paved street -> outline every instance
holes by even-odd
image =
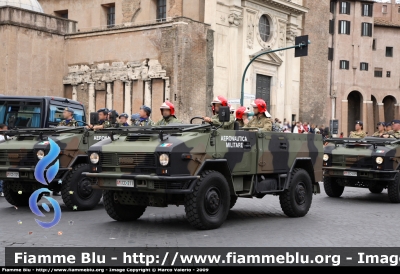
[[[204,247],[208,246],[229,247],[245,246],[250,247],[345,247],[400,246],[400,239],[397,234],[400,229],[399,211],[400,204],[389,204],[386,190],[381,194],[371,194],[367,189],[347,188],[342,198],[337,199],[328,197],[323,190],[321,194],[313,196],[313,204],[308,214],[302,218],[288,218],[281,212],[278,197],[268,195],[262,199],[240,199],[229,214],[228,219],[221,228],[215,230],[201,231],[193,229],[186,220],[183,207],[149,208],[138,222],[120,223],[112,220],[106,213],[101,203],[94,211],[78,212],[69,211],[63,206],[61,198],[57,197],[62,205],[62,218],[58,225],[48,230],[39,227],[34,220],[36,216],[27,208],[16,209],[8,204],[3,197],[0,197],[0,265],[4,265],[4,246],[55,246],[122,247],[137,246],[182,247]],[[57,235],[60,230],[63,235]]]

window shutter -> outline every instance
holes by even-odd
[[[330,20],[329,23],[329,32],[330,34],[334,34],[334,20]]]
[[[328,51],[328,60],[331,61],[333,60],[333,56],[334,50],[333,48],[329,48]]]
[[[350,21],[346,21],[347,26],[346,30],[346,34],[350,34]]]
[[[350,2],[346,2],[346,14],[350,15]]]
[[[372,25],[373,24],[369,23],[369,36],[372,37]]]
[[[349,61],[346,61],[346,68],[348,71],[349,67]]]
[[[373,15],[373,6],[371,5],[369,5],[368,16],[372,17]]]

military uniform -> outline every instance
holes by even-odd
[[[385,134],[389,135],[389,138],[393,138],[400,139],[400,132],[398,131],[394,131],[392,130],[388,132]]]
[[[170,117],[161,119],[161,120],[154,124],[154,126],[163,126],[173,123],[182,123],[181,121],[176,118],[176,117],[171,115]]]
[[[119,123],[119,127],[123,127],[130,126],[128,123]]]
[[[362,138],[366,137],[366,133],[364,131],[356,132],[358,131],[353,131],[351,132],[350,133],[349,138]]]
[[[237,119],[236,122],[238,122],[239,126],[240,127],[244,127],[245,125],[243,120],[241,119]]]
[[[75,127],[79,126],[77,121],[75,119],[71,119],[69,120],[64,120],[60,122],[57,126],[64,126]]]
[[[145,118],[147,119],[141,120],[140,119],[135,121],[134,124],[131,125],[136,126],[152,126],[154,125],[153,121],[149,118]]]
[[[382,137],[380,136],[385,135],[388,133],[385,131],[382,133],[381,133],[378,131],[377,131],[371,136],[374,137]]]
[[[229,122],[225,122],[223,127],[222,128],[226,130],[234,130],[234,125],[235,119],[234,115],[231,114],[230,116],[230,120]],[[216,114],[209,118],[211,118],[211,123],[215,126],[220,126],[222,124],[219,120],[219,114]]]
[[[97,125],[94,126],[101,125],[103,125],[103,128],[107,128],[112,127],[112,125],[110,121],[106,120],[100,120]]]
[[[245,128],[252,128],[252,127],[261,129],[263,131],[272,131],[272,119],[265,116],[266,115],[261,115],[260,117],[256,116],[254,116],[252,120],[250,120],[248,124],[243,127]]]

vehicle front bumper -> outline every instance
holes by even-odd
[[[95,178],[97,179],[92,181],[92,189],[99,189],[124,191],[151,192],[173,194],[185,194],[193,192],[193,181],[200,178],[200,176],[168,176],[146,175],[137,175],[122,173],[95,173],[85,172],[81,175],[91,178]],[[134,180],[134,187],[125,187],[117,186],[116,183],[117,179]],[[179,183],[182,186],[179,188]]]
[[[349,168],[329,167],[323,167],[323,177],[333,177],[338,178],[351,179],[369,181],[394,181],[396,174],[400,171],[394,170],[383,170],[359,169]],[[344,175],[344,171],[357,172],[357,176],[352,176]]]
[[[35,168],[33,167],[18,167],[0,166],[0,180],[7,181],[36,181],[35,176],[34,177]],[[53,182],[58,182],[60,179],[64,181],[66,174],[68,174],[67,170],[68,171],[72,170],[72,168],[59,168],[59,170],[56,176],[52,181]],[[19,178],[7,177],[7,172],[19,172]]]

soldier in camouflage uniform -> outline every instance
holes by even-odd
[[[363,130],[363,122],[361,121],[356,121],[355,128],[356,131],[354,131],[350,132],[349,138],[362,138],[366,137],[366,133]]]
[[[203,117],[204,121],[210,123],[214,126],[219,126],[223,124],[219,121],[219,117],[218,112],[219,114],[219,108],[222,106],[228,106],[228,102],[226,98],[222,96],[218,96],[211,102],[212,106],[213,116],[211,117]],[[232,130],[234,129],[235,119],[234,115],[230,114],[230,120],[229,122],[225,122],[223,126],[223,129],[228,130]]]
[[[388,132],[392,131],[392,123],[391,122],[387,122],[385,126],[385,131]]]
[[[123,112],[120,116],[119,114],[119,126],[129,126],[129,124],[127,122],[129,117],[128,114],[124,113]]]
[[[272,121],[271,116],[267,110],[267,106],[265,101],[262,99],[257,99],[251,104],[253,108],[254,116],[252,120],[250,120],[248,124],[243,127],[245,128],[258,128],[263,131],[272,131]]]
[[[133,127],[136,123],[140,118],[140,117],[139,113],[134,113],[136,114],[132,114],[131,117],[131,125],[133,125]]]
[[[241,107],[236,110],[236,122],[238,122],[239,126],[239,127],[243,127],[249,122],[248,118],[248,114],[250,111],[245,107]]]
[[[171,123],[182,123],[181,121],[176,118],[175,113],[174,105],[168,101],[167,101],[163,103],[160,108],[163,119],[162,119],[156,123],[155,122],[155,126],[162,126],[167,125]]]
[[[97,111],[98,115],[98,119],[99,121],[97,125],[91,125],[87,126],[87,128],[96,130],[101,129],[107,128],[112,126],[109,120],[108,121],[108,116],[109,110],[106,108],[102,108]]]
[[[139,119],[134,122],[133,126],[151,126],[154,124],[152,120],[151,120],[149,116],[151,115],[151,108],[145,105],[144,105],[140,107],[139,114],[140,115]]]
[[[60,122],[57,126],[63,126],[76,127],[78,126],[78,122],[73,118],[74,110],[67,107],[68,108],[65,108],[63,112],[63,116],[64,120]]]
[[[393,138],[400,139],[400,120],[393,120],[392,123],[392,130],[388,132],[386,132],[388,133],[382,136],[385,138]]]
[[[386,134],[385,128],[386,124],[383,122],[379,122],[377,125],[378,132],[377,130],[372,136],[373,137],[384,137],[382,136]]]

